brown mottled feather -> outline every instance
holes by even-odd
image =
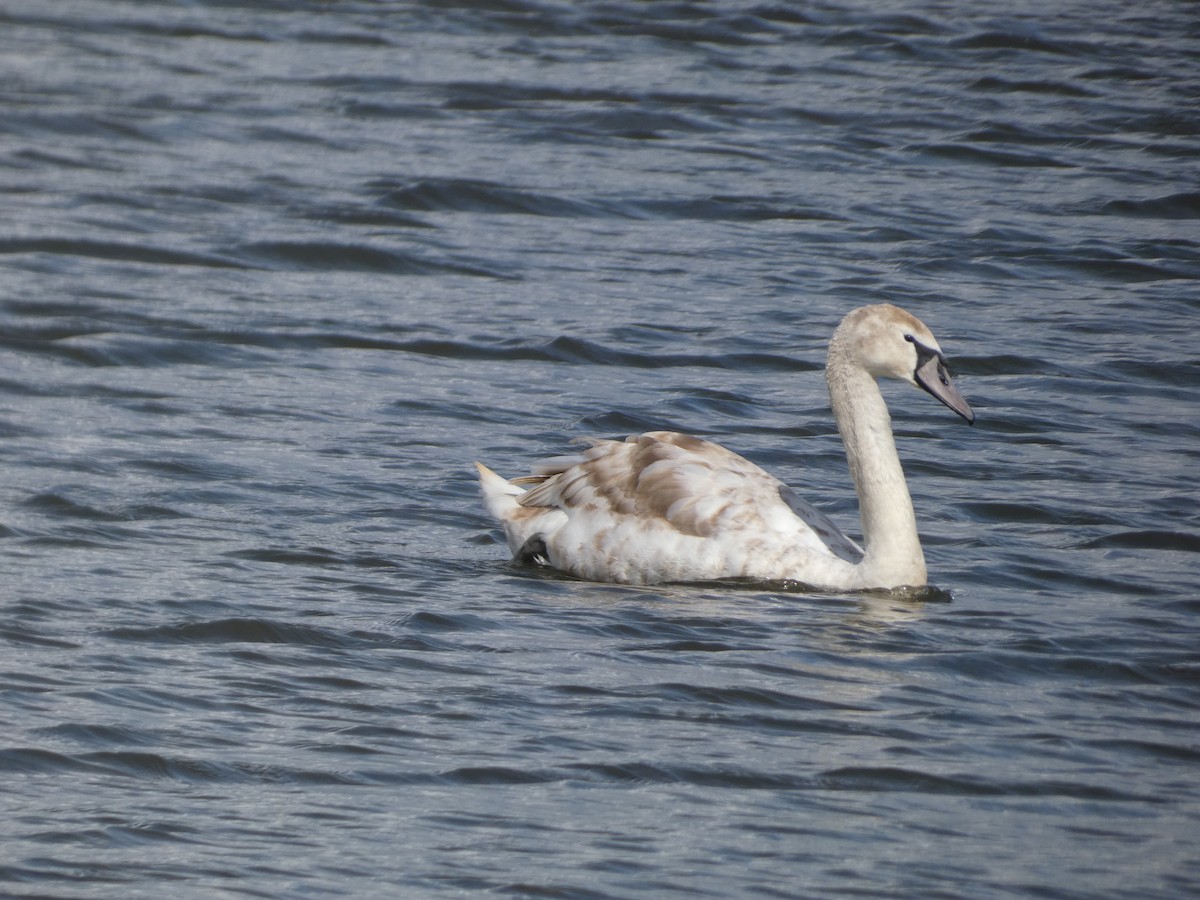
[[[544,481],[518,498],[519,505],[528,508],[555,506],[568,510],[596,503],[615,514],[666,523],[685,536],[711,537],[743,491],[746,477],[773,479],[743,458],[715,444],[692,436],[668,432],[654,432],[630,437],[625,442],[594,441],[590,449],[575,457],[560,458],[554,471],[544,471]],[[712,484],[712,490],[698,492],[695,485],[699,479]]]

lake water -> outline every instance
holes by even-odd
[[[0,14],[0,889],[9,895],[90,897],[295,896],[1170,898],[1200,893],[1200,18],[1190,2],[778,2],[210,2],[9,0]],[[850,307],[898,302],[932,326],[979,417],[974,429],[911,388],[886,389],[937,592],[916,596],[810,595],[776,586],[615,587],[516,567],[477,498],[474,459],[513,477],[577,437],[674,428],[717,440],[770,469],[856,534],[857,509],[820,374],[829,333]]]

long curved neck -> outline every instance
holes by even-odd
[[[889,413],[876,381],[865,369],[851,360],[836,337],[830,346],[826,374],[833,409],[859,500],[865,555],[858,567],[864,587],[891,587],[926,584],[926,569],[913,506],[894,441]]]

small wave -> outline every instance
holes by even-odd
[[[105,767],[93,764],[66,754],[35,748],[0,748],[0,771],[12,773],[31,774],[58,774],[66,772],[106,772]]]
[[[748,222],[779,220],[814,221],[840,221],[841,217],[827,210],[804,205],[783,205],[769,198],[716,194],[704,197],[679,199],[627,198],[620,199],[564,197],[515,188],[491,182],[471,179],[426,179],[415,182],[398,184],[388,181],[372,182],[368,188],[385,193],[379,202],[405,210],[420,212],[468,212],[498,215],[529,215],[546,217],[703,220]]]
[[[321,222],[335,222],[341,224],[370,227],[431,229],[436,228],[434,224],[418,217],[394,210],[354,205],[306,208],[299,211],[299,215],[306,219]]]
[[[288,644],[329,648],[362,646],[363,641],[329,629],[252,617],[247,617],[139,628],[134,627],[116,628],[104,632],[110,639],[154,643],[245,643]]]
[[[72,238],[14,238],[0,239],[0,254],[45,254],[61,256],[78,256],[115,261],[142,263],[154,265],[191,266],[217,268],[242,269],[250,267],[228,256],[156,247],[142,244],[133,244]]]
[[[723,368],[744,371],[773,371],[806,372],[819,368],[815,363],[786,356],[764,353],[730,353],[722,354],[635,352],[580,337],[564,335],[547,340],[512,338],[494,343],[425,337],[406,340],[356,334],[330,333],[310,333],[299,335],[271,335],[266,337],[274,346],[327,347],[385,350],[454,359],[558,362],[579,365],[599,365],[638,369],[653,369],[683,367]]]
[[[435,260],[412,253],[360,244],[347,244],[326,242],[276,241],[246,243],[230,249],[231,253],[241,257],[257,267],[303,271],[358,271],[384,273],[395,275],[458,275],[493,278],[514,278],[511,273],[470,263]]]
[[[761,688],[743,687],[717,687],[683,683],[655,684],[645,692],[654,697],[701,703],[716,707],[732,707],[740,709],[756,709],[806,711],[851,710],[862,712],[870,711],[868,707],[825,700]]]
[[[658,784],[687,784],[706,787],[748,790],[799,790],[812,789],[820,786],[812,779],[804,776],[755,771],[733,765],[708,767],[627,762],[623,763],[584,763],[567,765],[566,770],[574,780],[606,782],[637,785]]]
[[[76,649],[81,645],[72,641],[48,636],[41,631],[14,624],[0,625],[0,640],[12,645],[64,650],[71,650]]]
[[[558,143],[571,139],[587,142],[600,142],[612,140],[637,141],[655,141],[688,134],[710,134],[719,132],[720,124],[700,116],[685,114],[675,107],[659,108],[632,107],[617,109],[593,109],[570,112],[555,111],[542,113],[533,118],[533,125],[542,127],[532,130],[530,138]],[[531,118],[527,112],[524,118]]]
[[[1186,220],[1200,218],[1200,192],[1180,192],[1144,200],[1133,200],[1121,199],[1109,201],[1099,208],[1105,214],[1139,217]]]
[[[329,566],[342,564],[344,560],[334,552],[326,549],[314,547],[300,550],[269,548],[232,551],[225,554],[229,558],[251,561],[276,563],[288,565],[315,566]]]
[[[426,179],[414,182],[399,184],[388,181],[376,181],[367,185],[370,190],[385,192],[378,202],[401,209],[423,212],[470,212],[490,214],[516,214],[555,217],[582,217],[607,216],[616,212],[616,207],[607,208],[603,205],[562,198],[475,179]]]
[[[962,510],[971,516],[975,521],[991,523],[1014,523],[1060,525],[1064,520],[1061,507],[1042,503],[1017,503],[1005,501],[972,501],[961,504]],[[1111,521],[1109,517],[1099,517],[1088,514],[1085,521],[1072,520],[1072,524],[1092,524]]]
[[[1046,38],[1030,30],[1012,30],[1006,31],[994,30],[981,32],[951,41],[950,46],[963,50],[1006,51],[1072,56],[1089,55],[1095,51],[1094,46],[1080,41],[1057,40]]]
[[[1177,551],[1200,553],[1200,535],[1185,532],[1157,530],[1141,530],[1116,533],[1092,539],[1079,545],[1083,549],[1143,549]]]
[[[1011,81],[995,76],[985,76],[978,79],[969,86],[971,89],[990,92],[1019,92],[1043,94],[1071,97],[1096,97],[1096,92],[1066,82],[1046,80],[1031,80]]]
[[[1092,277],[1132,283],[1193,279],[1196,275],[1195,266],[1186,265],[1175,265],[1167,261],[1150,261],[1106,254],[1077,258],[1065,255],[1045,261],[1051,266],[1079,271]]]
[[[997,355],[975,357],[964,355],[955,356],[953,363],[955,372],[973,376],[1022,375],[1030,374],[1068,376],[1072,374],[1072,369],[1046,359],[1015,354],[995,354]]]
[[[1155,258],[1132,254],[1129,248],[1117,248],[1090,242],[1080,246],[1061,248],[1030,246],[1009,250],[1005,255],[1014,263],[1019,262],[1026,271],[1041,269],[1056,270],[1067,270],[1084,274],[1091,278],[1127,283],[1135,283],[1196,278],[1196,267],[1189,254],[1179,253],[1191,249],[1190,244],[1183,247],[1163,247],[1163,258]],[[1076,208],[1084,214],[1095,211],[1089,208]]]
[[[789,221],[844,221],[843,217],[829,210],[800,205],[784,206],[772,201],[750,196],[713,195],[708,197],[688,199],[650,200],[625,203],[625,209],[640,218],[656,218],[690,220],[738,221],[751,222],[780,220]]]
[[[230,617],[221,619],[156,626],[148,628],[122,627],[107,630],[102,634],[114,640],[151,644],[276,645],[359,650],[379,648],[420,653],[437,653],[461,648],[426,634],[409,634],[394,635],[382,632],[358,630],[346,631],[255,617]],[[415,658],[395,659],[396,666],[444,671],[451,671],[452,667]],[[335,684],[327,681],[325,685],[348,689],[362,688],[357,681],[340,680]]]
[[[96,521],[119,521],[123,517],[73,500],[57,493],[40,493],[26,499],[22,502],[28,508],[55,516]]]
[[[720,15],[712,12],[702,16],[686,15],[680,17],[683,21],[671,21],[667,18],[646,14],[640,10],[626,12],[622,5],[613,4],[596,7],[596,11],[588,20],[588,26],[620,36],[645,37],[690,48],[699,45],[709,45],[735,47],[757,45],[766,42],[771,29],[765,20],[756,16]]]
[[[171,508],[154,504],[133,503],[121,505],[114,509],[104,509],[74,500],[60,493],[50,492],[42,492],[27,498],[22,502],[25,507],[53,517],[74,520],[83,520],[99,522],[123,522],[145,520],[183,518],[185,514]]]
[[[1042,153],[1023,153],[1012,151],[1003,151],[991,148],[951,143],[938,143],[910,146],[910,150],[918,150],[923,153],[956,161],[1002,167],[1031,167],[1070,168],[1075,165]]]
[[[56,739],[68,740],[87,745],[116,745],[123,746],[148,744],[153,742],[152,736],[128,727],[91,723],[63,723],[61,724],[34,730],[39,734]]]
[[[825,789],[875,792],[909,792],[925,794],[945,794],[969,796],[1001,796],[1054,797],[1106,801],[1159,802],[1152,798],[1134,795],[1111,788],[1084,783],[1055,781],[1002,782],[980,777],[955,777],[891,767],[845,767],[824,772],[818,779]]]
[[[672,408],[700,419],[719,417],[733,419],[756,418],[761,411],[753,397],[727,391],[693,388],[682,395],[671,399],[668,404]]]
[[[673,653],[720,653],[741,650],[746,648],[723,642],[691,640],[684,640],[655,644],[640,644],[635,649],[642,651],[659,651]]]
[[[408,615],[398,623],[403,628],[425,633],[478,632],[491,629],[495,626],[488,620],[472,614],[462,614],[450,615],[422,610]]]
[[[1077,141],[1079,137],[1067,131],[1040,125],[1002,121],[992,121],[962,134],[960,140],[971,143],[998,144],[1007,144],[1015,146],[1027,146],[1050,145],[1065,147]],[[1040,239],[1031,232],[1018,230],[1008,226],[998,225],[993,223],[980,230],[982,234],[996,238],[1002,243],[1017,242],[1035,242]],[[1100,139],[1090,138],[1094,142]]]
[[[263,783],[332,784],[363,784],[372,782],[369,777],[302,768],[241,762],[226,763],[205,759],[170,756],[148,751],[120,750],[104,750],[73,754],[60,753],[39,748],[0,748],[0,772],[31,774],[58,775],[66,773],[87,773],[147,780],[168,780],[190,783],[252,784]]]
[[[896,767],[841,767],[810,775],[759,770],[735,765],[696,765],[637,762],[575,763],[549,770],[502,767],[462,767],[438,773],[437,780],[471,785],[536,784],[572,780],[630,784],[683,784],[731,790],[844,791],[876,793],[905,793],[983,797],[1054,797],[1115,802],[1146,802],[1153,799],[1094,784],[1056,780],[1002,781],[979,777],[952,776]]]
[[[538,784],[561,780],[558,776],[552,773],[498,766],[485,767],[467,766],[440,773],[440,780],[452,783],[467,785],[498,785]]]
[[[159,454],[154,458],[130,460],[126,465],[141,471],[175,480],[193,481],[208,485],[226,483],[234,483],[248,476],[250,470],[225,461],[203,456],[176,452]],[[207,499],[219,503],[227,497],[226,493],[215,491]],[[203,496],[196,496],[190,499],[203,500]]]
[[[264,783],[337,784],[356,784],[362,781],[340,773],[252,763],[229,763],[200,759],[168,756],[151,752],[123,751],[96,751],[79,755],[79,760],[90,766],[100,767],[111,773],[139,779],[163,779],[188,783],[252,784]]]

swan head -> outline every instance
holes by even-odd
[[[946,358],[936,339],[926,325],[910,313],[891,304],[878,304],[854,309],[844,318],[831,341],[830,351],[843,354],[874,377],[889,377],[904,381],[929,393],[972,425],[976,415],[952,381]]]

